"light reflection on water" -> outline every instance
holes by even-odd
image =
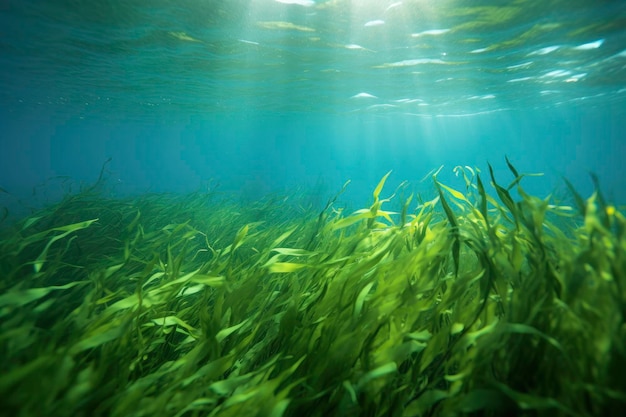
[[[620,25],[626,15],[626,7],[619,2],[540,2],[533,0],[504,5],[500,2],[481,2],[477,7],[461,1],[363,1],[261,0],[222,2],[174,1],[89,3],[78,6],[73,0],[59,0],[47,2],[24,1],[0,12],[0,22],[12,35],[3,43],[1,99],[11,106],[52,106],[88,112],[97,110],[134,116],[156,108],[175,113],[231,112],[247,110],[326,113],[383,112],[411,115],[472,114],[511,108],[540,108],[583,100],[623,100],[626,77],[626,31]]]

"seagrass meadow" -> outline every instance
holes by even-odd
[[[504,181],[470,168],[456,168],[463,185],[454,189],[432,177],[432,199],[404,198],[385,188],[386,176],[374,187],[369,207],[354,212],[340,209],[341,191],[320,210],[298,202],[297,196],[264,199],[247,205],[206,193],[182,195],[148,194],[132,198],[108,198],[95,187],[74,194],[3,229],[0,246],[0,414],[15,416],[261,416],[618,416],[626,406],[626,220],[622,212],[605,201],[598,186],[591,196],[581,197],[570,185],[571,204],[526,194],[522,175],[509,163],[512,179]]]

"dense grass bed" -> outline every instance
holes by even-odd
[[[269,199],[245,206],[200,193],[183,196],[147,195],[130,200],[106,198],[92,189],[72,195],[2,231],[0,246],[0,414],[14,416],[451,416],[470,415],[621,416],[626,403],[626,220],[619,210],[605,202],[598,190],[586,200],[572,190],[572,206],[527,195],[520,186],[521,175],[510,165],[514,180],[508,185],[498,185],[492,175],[485,178],[470,169],[458,169],[466,183],[458,191],[434,180],[434,200],[382,198],[386,177],[374,188],[372,206],[347,214],[332,198],[321,212],[299,205],[296,198]],[[395,202],[400,209],[393,213],[385,208]]]

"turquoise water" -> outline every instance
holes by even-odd
[[[545,194],[559,187],[561,175],[569,177],[584,193],[591,190],[586,171],[595,171],[615,200],[626,200],[622,155],[626,155],[626,4],[622,1],[315,1],[311,0],[157,1],[6,0],[0,3],[0,120],[2,127],[0,186],[14,196],[30,194],[31,188],[59,175],[86,182],[95,180],[104,161],[111,157],[110,173],[120,192],[194,189],[210,180],[224,189],[240,190],[255,195],[295,186],[321,184],[334,191],[349,178],[355,200],[366,199],[379,177],[392,168],[395,181],[418,181],[441,164],[453,181],[452,168],[457,165],[477,166],[485,171],[488,160],[505,176],[504,155],[508,155],[522,171],[544,171],[545,178],[529,180],[528,188]]]

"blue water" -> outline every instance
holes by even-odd
[[[543,177],[528,177],[523,184],[529,191],[542,195],[562,192],[562,176],[568,177],[585,196],[593,192],[588,171],[597,173],[608,197],[622,205],[626,200],[626,2],[620,1],[387,1],[239,0],[219,1],[119,0],[97,1],[61,0],[0,0],[0,186],[3,205],[34,198],[55,200],[73,184],[94,182],[109,156],[108,179],[119,195],[155,191],[185,192],[204,187],[239,192],[253,199],[271,192],[306,187],[328,194],[338,190],[347,179],[352,181],[344,198],[364,207],[380,177],[392,169],[391,186],[408,179],[416,188],[431,186],[424,176],[443,165],[440,179],[463,188],[452,172],[456,165],[476,167],[486,175],[488,161],[504,184],[512,180],[503,158],[507,155],[521,172],[543,172]]]

